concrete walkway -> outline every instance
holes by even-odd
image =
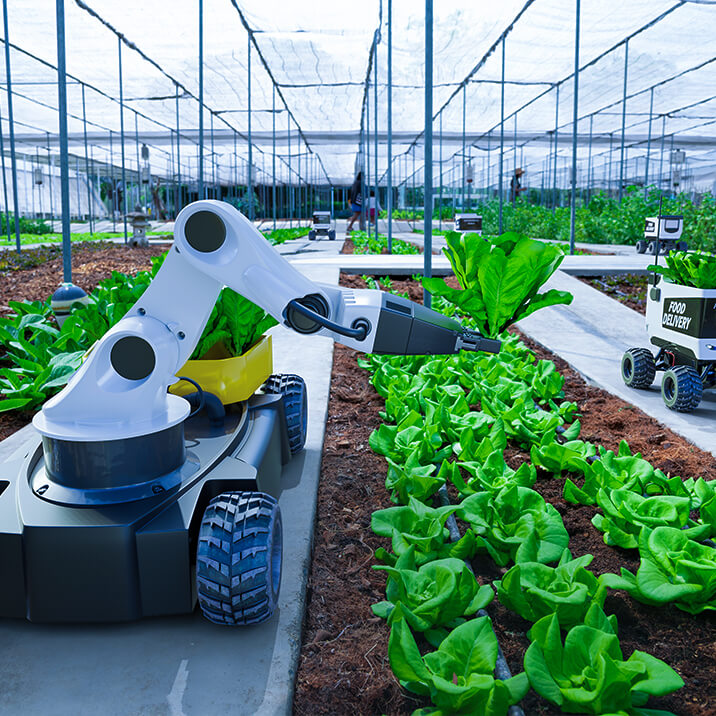
[[[662,373],[657,373],[656,381],[650,390],[635,390],[624,385],[620,372],[621,359],[625,350],[631,347],[649,347],[656,351],[649,341],[642,315],[579,280],[559,271],[552,278],[545,287],[569,291],[575,296],[572,305],[544,308],[518,323],[518,327],[535,340],[564,359],[591,383],[631,403],[704,450],[709,451],[716,456],[716,391],[705,391],[702,404],[691,414],[679,413],[666,408],[661,397],[660,388]]]
[[[330,385],[333,345],[331,339],[302,336],[277,325],[273,330],[274,372],[299,373],[306,380],[309,398],[308,436],[305,451],[285,466],[280,500],[285,532],[282,582],[278,613],[266,624],[244,628],[219,627],[208,622],[199,613],[116,625],[42,625],[16,620],[0,620],[0,681],[3,685],[0,714],[11,716],[128,716],[269,716],[290,714],[300,645],[319,475]],[[0,444],[0,460],[4,461],[32,437],[30,426]],[[314,281],[336,284],[339,275],[336,267],[314,265],[301,270]],[[340,242],[329,242],[330,249],[337,252]]]

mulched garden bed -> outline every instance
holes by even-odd
[[[372,511],[391,506],[385,485],[386,461],[369,449],[368,436],[379,424],[383,402],[369,382],[369,374],[356,365],[356,352],[336,344],[318,502],[313,558],[309,578],[308,603],[293,711],[298,716],[326,714],[404,715],[426,703],[402,690],[390,671],[387,654],[389,628],[370,611],[370,604],[384,599],[384,576],[370,568],[376,548],[389,546],[389,540],[375,536],[369,528]],[[618,617],[620,640],[626,656],[638,648],[666,661],[682,675],[687,685],[670,696],[650,700],[649,708],[669,709],[680,716],[714,716],[716,709],[713,679],[716,674],[716,631],[713,617],[702,615],[694,617],[673,607],[653,608],[641,604],[622,592],[610,592],[604,608]],[[601,390],[587,385],[565,362],[522,336],[539,357],[554,360],[565,379],[566,399],[577,402],[581,408],[582,438],[615,450],[622,438],[660,469],[673,475],[716,478],[716,460],[633,406]],[[562,482],[542,473],[534,487],[562,513],[574,556],[594,554],[591,568],[598,574],[626,567],[634,572],[638,565],[638,553],[608,547],[590,521],[596,508],[572,505],[562,500]],[[488,608],[512,673],[521,672],[529,624],[494,601]],[[522,705],[527,715],[552,716],[560,711],[530,691]],[[488,559],[478,558],[473,565],[480,581],[492,581],[505,572]],[[422,291],[415,282],[393,279],[394,290],[407,291],[413,300],[420,300]],[[514,445],[505,455],[514,468],[529,456]],[[342,275],[341,284],[358,287],[366,285],[359,277]]]
[[[646,275],[627,274],[629,275],[588,277],[582,276],[577,278],[600,291],[642,314],[646,314],[646,300],[648,284]]]

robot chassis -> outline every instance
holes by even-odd
[[[332,220],[330,211],[314,211],[312,215],[312,227],[308,235],[309,240],[313,241],[320,236],[327,236],[329,240],[335,240],[336,236],[336,231]]]

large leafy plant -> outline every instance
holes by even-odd
[[[485,336],[496,337],[509,325],[526,317],[538,309],[557,304],[570,303],[573,298],[571,294],[553,289],[541,294],[537,292],[558,268],[564,256],[563,250],[558,246],[531,239],[516,233],[507,233],[488,241],[477,235],[451,232],[446,235],[447,245],[446,253],[462,290],[452,289],[441,279],[425,278],[422,283],[427,290],[450,301],[461,311],[474,319],[478,331]]]
[[[649,696],[661,696],[681,688],[684,683],[680,676],[664,662],[644,652],[634,651],[628,659],[624,660],[616,630],[616,617],[607,618],[599,606],[595,604],[587,612],[584,623],[571,628],[562,643],[559,616],[555,614],[544,617],[533,626],[529,634],[532,641],[525,655],[524,666],[531,685],[541,696],[560,707],[563,712],[615,716],[667,716],[668,712],[642,708],[647,703]]]
[[[388,651],[391,668],[403,687],[416,694],[429,697],[436,708],[420,709],[412,716],[448,716],[452,714],[467,714],[485,716],[505,716],[509,707],[523,699],[529,687],[526,675],[522,673],[504,681],[495,679],[493,675],[498,653],[498,645],[489,617],[481,617],[467,622],[455,628],[442,642],[437,650],[422,657],[406,620],[398,620],[392,625]]]
[[[658,527],[652,530],[643,527],[639,537],[640,565],[635,575],[622,567],[621,576],[613,575],[604,576],[607,585],[613,588],[626,590],[636,599],[647,604],[658,605],[672,603],[681,610],[694,614],[716,610],[716,549],[693,541],[681,530],[669,527]]]
[[[569,550],[565,550],[557,567],[553,568],[536,562],[527,562],[514,565],[495,585],[499,601],[505,606],[529,621],[534,622],[548,615],[557,614],[562,629],[568,629],[583,622],[588,611],[594,603],[602,608],[606,595],[606,586],[587,568],[593,559],[593,555],[586,555],[572,560]]]
[[[652,265],[647,268],[663,275],[666,280],[676,284],[694,287],[700,289],[716,289],[716,255],[703,251],[671,251],[665,257],[665,265]]]
[[[463,500],[456,512],[457,516],[469,523],[472,529],[478,536],[478,548],[484,548],[500,567],[511,561],[547,563],[558,560],[567,546],[569,538],[561,517],[555,508],[546,502],[540,494],[528,488],[510,484],[495,495],[488,492],[477,493]]]

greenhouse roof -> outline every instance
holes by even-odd
[[[367,0],[354,7],[321,0],[303,4],[281,0],[205,0],[203,16],[205,172],[217,172],[224,182],[238,175],[248,156],[249,132],[257,181],[270,181],[275,140],[276,178],[285,183],[298,174],[306,181],[344,185],[352,182],[363,129],[369,132],[372,156],[377,110],[378,174],[383,180],[387,164],[387,1]],[[454,0],[436,2],[434,25],[434,155],[437,163],[442,148],[444,180],[462,160],[463,132],[467,154],[482,168],[499,144],[502,90],[504,85],[504,139],[508,165],[519,163],[535,173],[543,170],[557,128],[559,155],[571,163],[575,42],[575,3],[562,0],[507,0],[492,4]],[[605,163],[610,147],[620,146],[623,121],[625,146],[632,161],[645,155],[647,146],[683,150],[696,183],[711,185],[716,176],[716,4],[710,1],[638,0],[581,0],[578,157]],[[70,151],[79,155],[85,129],[94,160],[117,166],[120,160],[120,46],[127,167],[139,165],[138,144],[149,144],[153,173],[175,174],[178,126],[181,175],[196,177],[199,134],[199,1],[175,0],[171,3],[131,0],[66,0],[66,23]],[[43,148],[56,145],[58,133],[55,6],[54,0],[8,0],[8,29],[17,151],[39,156]],[[421,172],[423,154],[425,57],[424,5],[397,0],[392,3],[392,47],[393,169],[395,184]],[[3,134],[7,136],[7,91],[1,104]],[[251,50],[250,125],[249,129],[249,46]],[[503,37],[505,66],[502,84]]]

